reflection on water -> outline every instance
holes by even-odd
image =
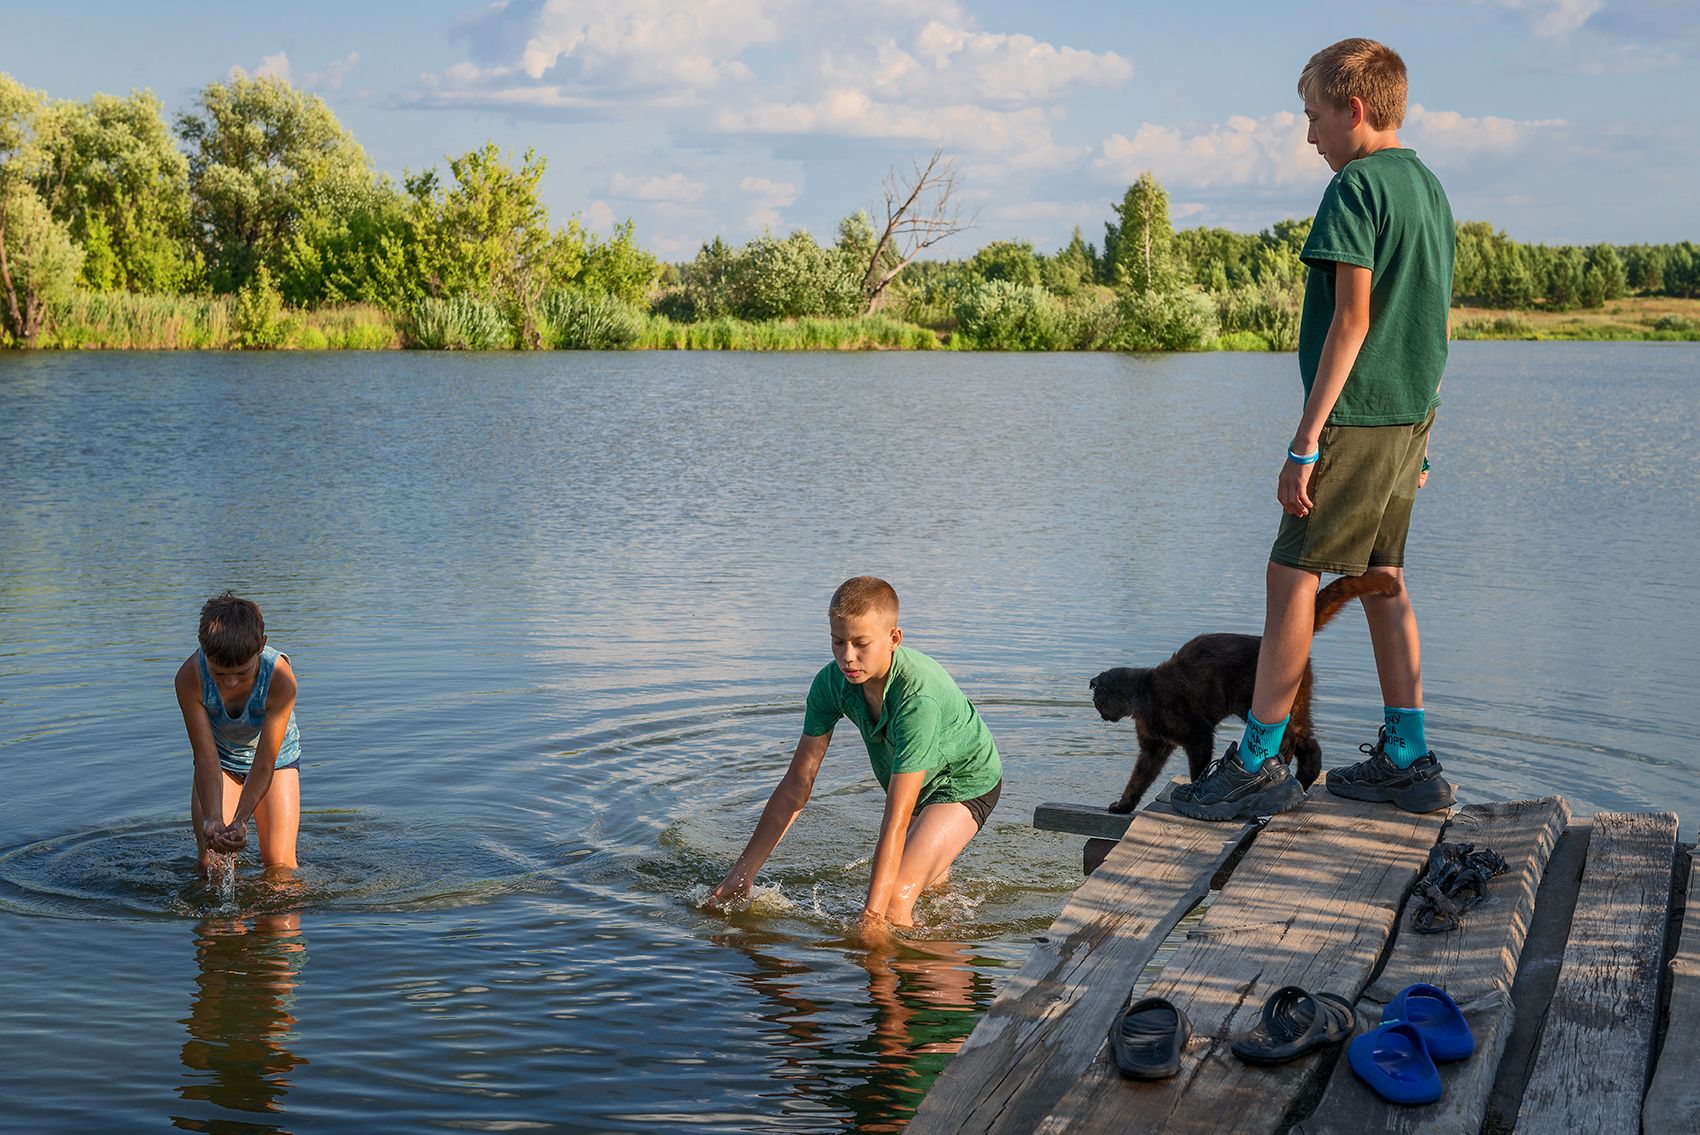
[[[298,912],[204,919],[195,929],[196,979],[188,1017],[181,1022],[189,1034],[180,1051],[184,1074],[178,1093],[181,1100],[207,1104],[230,1115],[198,1116],[173,1115],[174,1126],[191,1131],[285,1131],[287,1126],[280,1118],[294,1069],[307,1062],[293,1050],[299,1039],[293,1009],[308,951]]]
[[[788,1112],[849,1117],[855,1131],[900,1132],[932,1082],[968,1036],[978,1016],[991,1002],[996,990],[972,947],[957,942],[896,939],[871,947],[847,947],[842,942],[799,943],[757,931],[716,936],[716,944],[737,949],[753,964],[740,978],[756,999],[759,1016],[783,1032],[768,1038],[786,1067],[781,1077],[789,1086]],[[835,1005],[834,990],[822,988],[815,975],[823,951],[837,952],[864,972],[857,999],[861,1008]]]

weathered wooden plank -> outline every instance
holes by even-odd
[[[1700,1131],[1700,1052],[1700,885],[1700,875],[1693,871],[1696,856],[1692,851],[1682,856],[1681,870],[1687,877],[1687,905],[1683,917],[1677,949],[1670,964],[1671,979],[1667,1028],[1657,1067],[1642,1110],[1642,1129],[1650,1135]]]
[[[1255,824],[1215,824],[1147,811],[1131,820],[1125,834],[1101,866],[1082,885],[931,1088],[907,1130],[912,1133],[1001,1130],[1026,1134],[1104,1046],[1110,1020],[1127,1002],[1129,991],[1175,924],[1202,899],[1214,874],[1255,830]]]
[[[1446,1093],[1434,1104],[1418,1107],[1391,1106],[1363,1084],[1343,1060],[1337,1062],[1322,1100],[1315,1112],[1294,1129],[1302,1135],[1355,1135],[1372,1132],[1454,1132],[1473,1135],[1481,1130],[1495,1074],[1513,1020],[1511,989],[1547,862],[1569,819],[1569,808],[1561,797],[1548,797],[1537,800],[1467,806],[1455,813],[1440,836],[1444,840],[1493,849],[1506,859],[1510,870],[1489,884],[1487,901],[1464,917],[1457,931],[1420,935],[1410,928],[1410,902],[1382,972],[1356,1005],[1362,1030],[1379,1023],[1386,1003],[1400,990],[1418,981],[1442,986],[1461,1005],[1477,1043],[1477,1053],[1468,1061],[1440,1066]]]
[[[1064,832],[1097,838],[1120,839],[1133,818],[1133,813],[1115,813],[1103,808],[1080,804],[1052,802],[1039,804],[1035,809],[1032,823],[1036,829]]]
[[[1677,816],[1665,813],[1596,813],[1590,848],[1562,966],[1540,1040],[1534,1071],[1524,1092],[1517,1122],[1519,1131],[1637,1132],[1658,1010],[1658,989],[1676,843]]]
[[[1536,896],[1535,910],[1512,987],[1513,1017],[1493,1085],[1483,1130],[1486,1135],[1503,1135],[1513,1130],[1522,1094],[1534,1066],[1539,1034],[1559,975],[1592,832],[1591,821],[1573,822],[1561,835],[1551,855]]]
[[[1271,1132],[1285,1129],[1300,1098],[1326,1075],[1337,1052],[1322,1052],[1273,1068],[1251,1067],[1230,1054],[1231,1039],[1254,1024],[1268,995],[1287,983],[1355,998],[1364,987],[1392,929],[1404,894],[1414,881],[1447,815],[1443,812],[1421,815],[1329,796],[1318,783],[1304,807],[1271,819],[1201,921],[1147,992],[1171,999],[1192,1018],[1193,1036],[1179,1077],[1159,1083],[1138,1083],[1119,1077],[1101,1040],[1098,1055],[1037,1129],[1042,1132],[1155,1131]],[[1108,1026],[1107,1018],[1092,1023],[1101,1034]]]

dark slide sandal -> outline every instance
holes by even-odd
[[[1350,1036],[1355,1026],[1355,1012],[1345,999],[1329,993],[1310,994],[1299,986],[1285,986],[1273,993],[1264,1004],[1261,1021],[1244,1035],[1234,1040],[1231,1050],[1242,1059],[1253,1064],[1279,1064],[1323,1046],[1340,1043]]]
[[[1442,1095],[1442,1082],[1421,1033],[1408,1022],[1398,1021],[1385,1024],[1352,1040],[1347,1049],[1348,1062],[1354,1073],[1379,1095],[1391,1102],[1407,1105],[1432,1103]]]
[[[1182,1054],[1191,1035],[1190,1022],[1184,1012],[1165,999],[1148,997],[1132,1004],[1117,1020],[1110,1030],[1109,1037],[1113,1056],[1122,1075],[1133,1079],[1158,1080],[1172,1077],[1178,1073]]]

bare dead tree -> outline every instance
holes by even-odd
[[[945,159],[942,148],[934,150],[925,165],[913,158],[907,176],[894,166],[883,179],[885,226],[876,243],[862,285],[869,313],[878,307],[887,286],[927,247],[974,226],[979,214],[979,206],[965,217],[959,194],[961,178],[954,158]]]

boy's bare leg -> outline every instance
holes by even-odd
[[[1272,725],[1285,719],[1291,711],[1309,656],[1314,632],[1316,595],[1319,583],[1319,573],[1269,562],[1266,578],[1266,620],[1259,652],[1252,711],[1259,722]]]
[[[963,803],[934,803],[923,809],[908,829],[896,884],[886,910],[887,920],[898,926],[911,926],[913,906],[922,892],[947,876],[953,862],[979,830],[969,809]]]
[[[299,787],[299,769],[274,770],[270,786],[255,813],[262,861],[265,866],[294,869],[298,866],[296,851],[300,810]]]
[[[1363,595],[1362,600],[1368,622],[1384,704],[1389,707],[1415,709],[1423,707],[1420,671],[1420,640],[1414,611],[1403,583],[1403,573],[1401,568],[1371,568],[1372,572],[1392,574],[1401,584],[1398,593],[1391,597]]]

